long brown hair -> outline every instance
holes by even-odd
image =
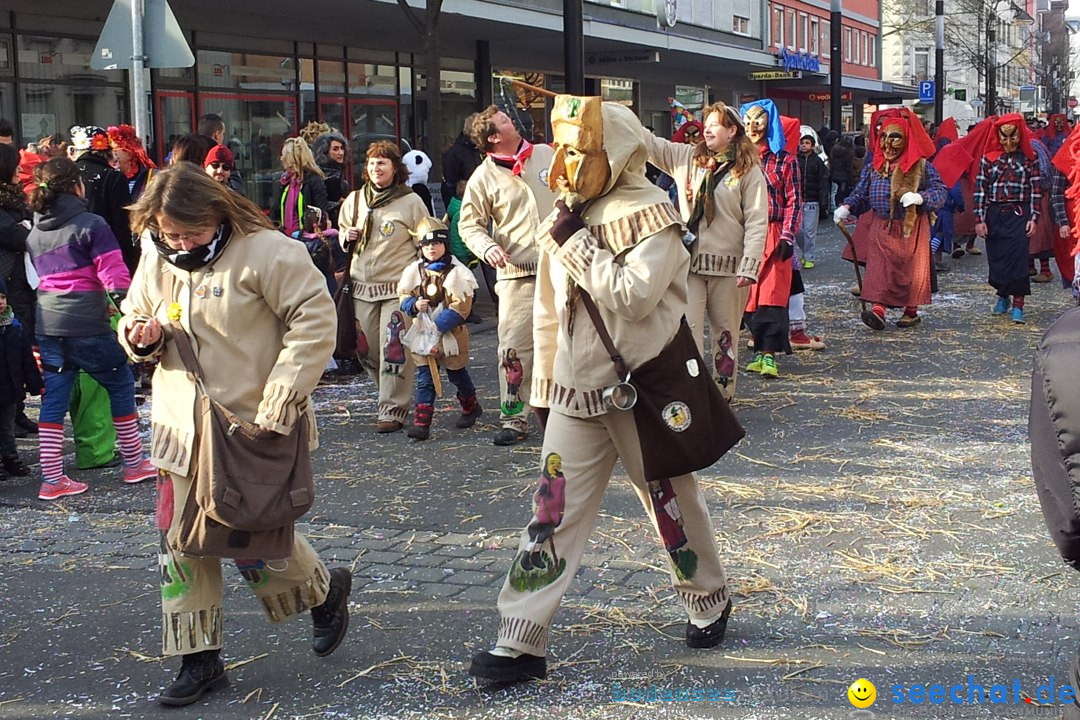
[[[723,127],[728,128],[736,127],[737,131],[731,141],[731,147],[734,151],[734,164],[730,173],[734,178],[739,178],[746,174],[752,167],[760,167],[760,156],[757,148],[746,134],[744,125],[735,108],[719,101],[708,106],[703,110],[702,117],[706,123],[711,114],[718,113]],[[704,166],[711,154],[703,140],[696,147],[694,153],[694,162],[700,166]]]
[[[220,183],[216,182],[197,166],[187,162],[180,162],[157,173],[139,200],[128,208],[132,230],[140,234],[146,230],[156,231],[159,216],[166,216],[181,226],[191,228],[205,227],[227,220],[238,233],[249,234],[261,229],[274,229],[269,220],[254,203]]]
[[[75,163],[67,158],[62,157],[51,159],[33,168],[36,184],[29,197],[29,204],[32,210],[38,213],[44,213],[55,203],[59,195],[64,194],[75,195],[77,187],[81,181],[79,170]]]

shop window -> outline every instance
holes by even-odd
[[[122,83],[124,79],[123,71],[99,71],[91,69],[89,63],[95,44],[94,40],[27,35],[19,35],[17,57],[20,78],[32,80],[55,80],[87,82]]]
[[[14,64],[12,58],[12,49],[13,45],[11,36],[7,35],[0,35],[0,76],[12,76],[14,69]]]
[[[245,195],[267,210],[273,197],[274,185],[281,171],[280,155],[285,139],[296,134],[296,102],[286,97],[273,96],[203,93],[200,114],[215,113],[221,115],[226,125],[226,143],[234,154],[237,166],[246,181]]]
[[[391,65],[378,65],[349,62],[348,67],[348,90],[350,95],[362,95],[393,96],[397,94],[396,68]]]
[[[60,132],[66,134],[72,125],[97,125],[103,127],[127,121],[125,88],[99,85],[47,84],[25,83],[20,86],[20,119],[23,144],[36,140],[43,135]]]
[[[213,50],[199,50],[197,56],[198,80],[201,87],[234,89],[249,92],[270,92],[281,91],[296,92],[296,72],[294,59],[288,56],[284,56]]]
[[[8,119],[18,128],[18,123],[14,111],[15,104],[14,99],[14,84],[7,82],[0,82],[0,117]],[[25,143],[37,139],[34,137],[27,138],[21,136],[14,139],[21,147],[25,147]]]

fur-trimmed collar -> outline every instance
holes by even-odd
[[[920,158],[905,174],[899,162],[892,165],[890,203],[890,219],[894,216],[904,194],[908,192],[918,192],[925,174],[926,159]],[[907,208],[904,215],[903,228],[903,234],[905,238],[910,237],[916,225],[918,212],[918,206],[912,205]]]

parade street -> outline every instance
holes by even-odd
[[[619,468],[581,568],[552,627],[547,680],[505,688],[479,685],[465,672],[472,653],[492,646],[497,631],[496,597],[528,513],[539,469],[540,432],[513,448],[492,445],[497,419],[494,310],[486,296],[479,307],[487,322],[473,329],[472,369],[486,413],[473,430],[455,430],[452,399],[438,401],[430,442],[374,434],[375,392],[367,377],[320,387],[314,395],[322,443],[316,457],[318,498],[303,527],[328,566],[348,565],[354,573],[349,634],[334,656],[317,659],[310,650],[310,619],[271,627],[235,569],[227,565],[225,657],[233,684],[183,711],[160,708],[154,697],[175,675],[178,661],[162,659],[153,485],[123,486],[119,468],[74,474],[91,485],[89,493],[49,504],[35,499],[40,478],[12,478],[0,486],[0,718],[653,718],[827,719],[852,716],[847,687],[861,677],[877,686],[872,717],[1057,718],[1040,687],[1054,685],[1054,705],[1080,638],[1075,572],[1062,564],[1048,537],[1030,476],[1026,423],[1032,349],[1047,326],[1073,303],[1058,281],[1033,286],[1023,326],[993,315],[985,255],[956,260],[918,327],[874,332],[860,322],[851,266],[839,260],[842,236],[822,223],[816,269],[805,271],[809,333],[824,336],[829,349],[779,357],[779,379],[741,374],[735,410],[748,436],[701,478],[735,600],[726,640],[715,650],[690,650],[682,640],[686,619],[669,583],[665,553]],[[36,438],[19,440],[24,458],[36,458]],[[1006,686],[1005,704],[990,704],[994,684]],[[916,686],[946,688],[934,704]]]

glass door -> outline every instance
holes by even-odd
[[[165,160],[177,138],[194,132],[195,122],[195,106],[193,93],[180,91],[157,91],[155,99],[156,157],[159,167],[164,166]]]

